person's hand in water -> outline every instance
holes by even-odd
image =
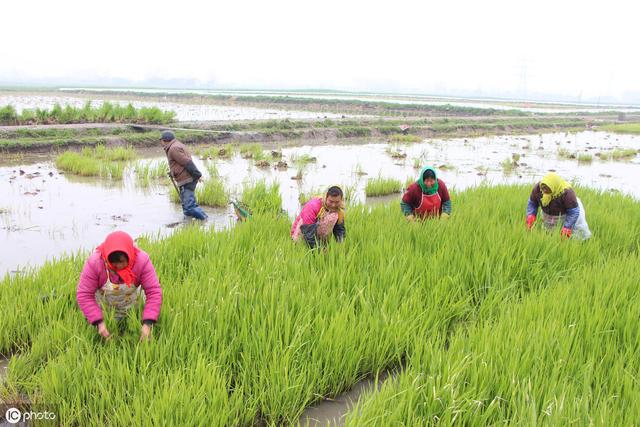
[[[111,339],[111,337],[110,333],[107,328],[104,321],[101,321],[97,326],[97,330],[100,336],[101,335],[107,341]]]
[[[150,340],[151,336],[152,328],[149,324],[144,324],[141,330],[140,341],[146,341]]]
[[[405,219],[409,222],[415,222],[415,216],[413,215],[408,215],[404,217],[407,218]]]

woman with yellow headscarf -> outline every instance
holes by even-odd
[[[561,235],[567,238],[589,239],[591,235],[586,219],[584,207],[575,192],[567,182],[554,172],[550,172],[545,175],[541,181],[534,186],[528,202],[526,223],[528,230],[532,228],[535,222],[539,206],[543,214],[543,223],[546,229],[553,229],[558,223],[562,223]]]

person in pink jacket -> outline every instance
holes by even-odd
[[[142,317],[143,321],[140,340],[147,340],[151,335],[151,330],[153,325],[158,319],[162,302],[162,290],[156,273],[148,254],[135,246],[132,237],[123,231],[117,231],[108,235],[105,240],[86,261],[77,288],[77,302],[87,321],[96,327],[99,334],[106,339],[110,339],[110,334],[104,322],[102,308],[107,307],[114,308],[116,319],[121,319],[127,316],[129,310],[135,306],[142,290],[142,299],[145,303]]]
[[[325,246],[329,238],[332,234],[338,242],[343,241],[346,235],[343,194],[341,187],[333,186],[328,189],[326,196],[313,198],[306,203],[292,225],[291,232],[291,238],[295,241],[299,241],[301,236],[312,250],[319,243]]]

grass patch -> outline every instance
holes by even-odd
[[[584,153],[579,153],[577,156],[577,160],[580,162],[585,163],[589,163],[593,161],[593,155],[589,153],[583,152]]]
[[[97,146],[92,148],[86,147],[79,153],[75,151],[66,151],[56,157],[55,163],[57,168],[67,173],[83,176],[90,176],[105,177],[114,179],[118,179],[122,178],[127,161],[135,159],[137,155],[134,149],[130,147],[125,147],[109,148],[102,146]]]
[[[395,193],[399,193],[402,187],[402,183],[398,180],[393,178],[375,177],[377,178],[372,178],[367,181],[365,189],[365,193],[367,197],[371,197],[389,195]]]
[[[254,184],[248,184],[243,187],[243,189],[240,200],[245,205],[251,210],[252,214],[280,214],[282,211],[282,200],[280,194],[278,182],[267,185],[265,181],[260,181]]]
[[[214,176],[207,179],[200,180],[196,188],[195,196],[198,204],[203,206],[218,207],[226,207],[229,203],[229,194],[225,187],[223,179],[217,176]],[[171,189],[169,194],[170,196],[170,200],[175,203],[181,203],[180,197],[175,189]]]
[[[134,171],[138,182],[143,186],[148,186],[153,182],[157,182],[166,179],[168,175],[168,165],[166,161],[162,160],[160,161],[138,161],[134,166]]]

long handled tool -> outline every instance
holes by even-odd
[[[170,179],[180,199],[180,191],[174,178],[170,171],[169,172],[168,170],[167,175]]]

